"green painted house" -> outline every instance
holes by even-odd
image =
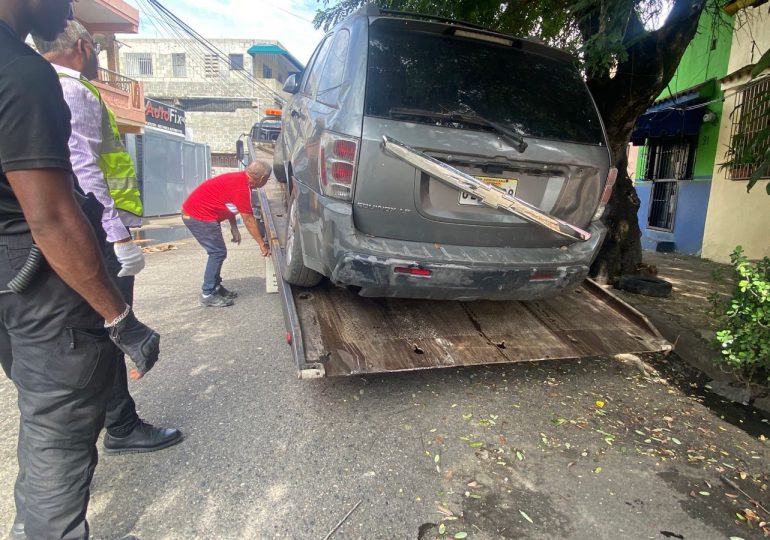
[[[671,251],[700,255],[718,143],[723,95],[718,81],[727,74],[733,30],[733,17],[706,9],[701,17],[697,34],[689,46],[667,88],[637,122],[631,140],[632,144],[640,146],[635,177],[637,191],[641,201],[639,216],[643,247],[648,250]]]

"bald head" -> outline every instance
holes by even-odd
[[[268,162],[258,160],[253,162],[248,165],[245,171],[250,179],[250,185],[254,188],[263,187],[267,182],[272,172],[272,166],[267,163]]]

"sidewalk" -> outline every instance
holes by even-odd
[[[616,290],[614,292],[649,318],[668,341],[675,345],[674,351],[678,357],[714,381],[710,384],[718,394],[737,400],[748,399],[748,394],[743,398],[737,399],[742,389],[729,389],[729,384],[735,380],[731,375],[720,370],[713,362],[719,358],[719,352],[712,345],[716,329],[709,296],[716,292],[729,297],[732,286],[732,269],[730,265],[717,263],[692,256],[668,253],[644,252],[644,263],[657,267],[659,277],[673,283],[673,292],[670,298],[649,297]],[[752,404],[770,414],[770,399],[763,397]]]

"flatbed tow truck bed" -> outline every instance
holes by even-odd
[[[596,283],[588,280],[574,292],[541,301],[446,301],[360,297],[352,290],[335,286],[327,281],[310,290],[292,286],[279,277],[284,264],[283,247],[285,241],[287,210],[286,185],[272,181],[258,192],[262,216],[272,253],[287,331],[287,340],[291,347],[300,378],[317,378],[513,362],[607,356],[623,353],[646,353],[672,350],[671,346],[642,314]]]

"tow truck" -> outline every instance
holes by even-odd
[[[255,123],[252,128],[250,136],[253,142],[260,150],[270,152],[274,150],[275,143],[281,131],[281,121],[282,113],[281,109],[269,108],[264,111],[265,116],[262,117],[259,122]]]
[[[310,289],[291,286],[280,277],[283,269],[288,213],[287,183],[270,182],[256,192],[256,211],[271,249],[271,265],[275,270],[274,284],[280,294],[286,330],[286,340],[291,349],[299,378],[306,379],[531,361],[649,353],[671,351],[672,347],[646,317],[595,281],[588,279],[576,290],[553,298],[535,301],[448,301],[361,297],[353,291],[327,282]],[[244,145],[244,162],[269,157],[260,142],[247,137]]]

